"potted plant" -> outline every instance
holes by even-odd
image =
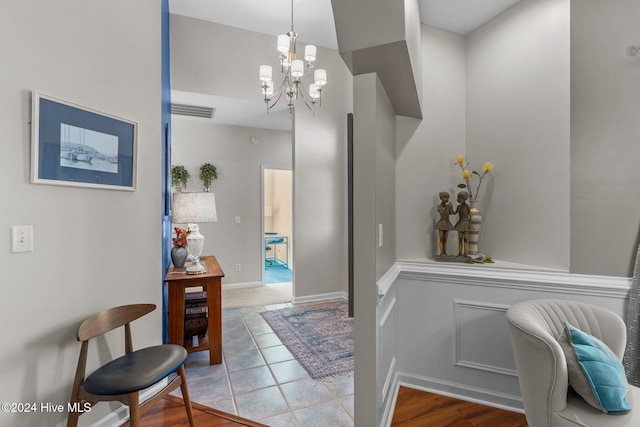
[[[176,166],[172,166],[171,172],[172,176],[172,183],[175,187],[177,191],[180,191],[187,188],[187,181],[190,176],[188,172],[184,166],[178,165]]]
[[[200,179],[203,180],[205,191],[209,193],[212,182],[218,178],[216,166],[209,163],[204,163],[200,169]]]

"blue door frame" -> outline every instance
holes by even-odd
[[[161,111],[162,133],[162,236],[162,278],[164,279],[170,263],[171,229],[171,177],[170,173],[171,165],[171,125],[170,106],[171,102],[170,81],[170,42],[169,19],[169,0],[162,0],[161,9],[161,47],[162,51],[161,58],[161,96],[162,102]],[[168,321],[167,317],[168,309],[168,293],[166,283],[163,279],[161,286],[162,292],[162,333],[163,343],[168,343]]]

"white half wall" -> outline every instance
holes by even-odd
[[[626,278],[581,275],[543,271],[522,270],[500,265],[492,266],[399,262],[379,281],[380,303],[377,314],[379,334],[378,339],[378,352],[381,356],[378,378],[390,378],[391,385],[382,387],[385,410],[381,425],[389,425],[393,412],[394,395],[399,384],[494,406],[522,412],[522,403],[507,321],[505,314],[510,305],[520,301],[542,298],[580,301],[603,307],[623,316],[631,280]]]

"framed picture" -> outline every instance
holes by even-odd
[[[126,119],[78,105],[34,91],[32,99],[32,124],[31,183],[40,184],[63,185],[134,191],[136,186],[137,123]]]

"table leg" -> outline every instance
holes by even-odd
[[[210,359],[210,364],[218,364],[222,363],[222,329],[221,306],[221,279],[207,280],[207,295],[208,317],[208,335]]]
[[[184,346],[184,316],[185,310],[184,291],[184,287],[174,283],[169,287],[168,294],[169,301],[168,304],[168,337],[169,343]]]

